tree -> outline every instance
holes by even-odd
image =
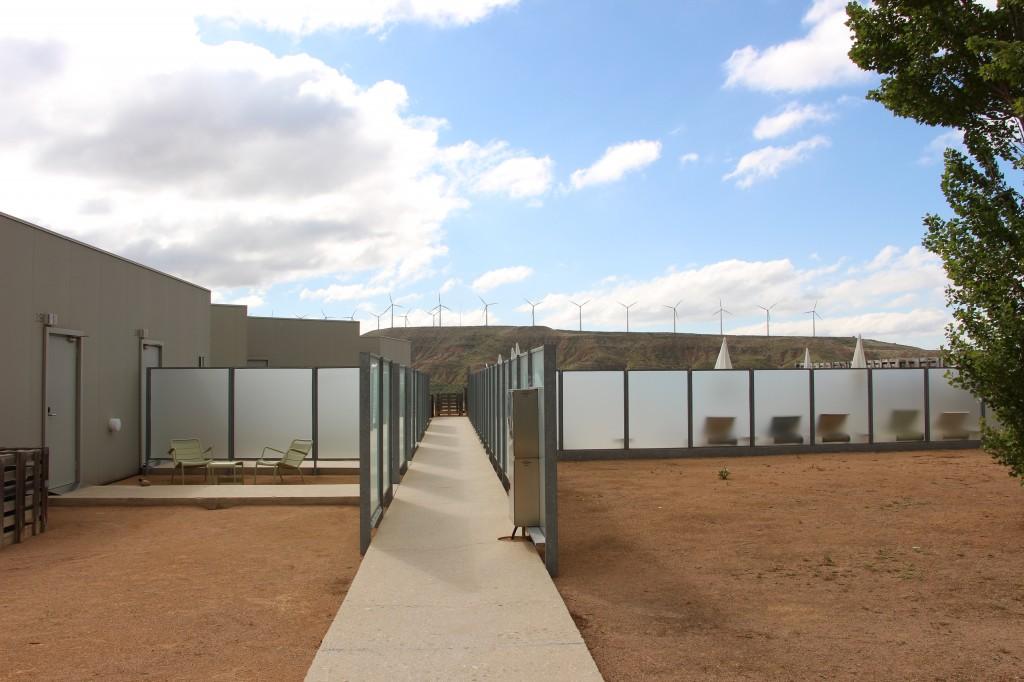
[[[928,125],[952,127],[962,131],[967,154],[947,148],[941,188],[954,214],[948,219],[932,214],[925,217],[924,247],[942,258],[950,283],[945,293],[955,321],[947,327],[947,359],[961,370],[956,382],[985,401],[990,416],[983,425],[983,447],[1024,484],[1024,226],[1024,200],[1006,179],[1008,173],[1020,184],[1024,163],[1024,0],[999,0],[995,10],[973,0],[877,0],[868,7],[852,1],[846,8],[854,40],[849,56],[860,67],[883,75],[879,86],[866,95],[896,114]]]

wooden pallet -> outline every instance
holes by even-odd
[[[0,448],[0,525],[0,548],[21,542],[26,536],[39,534],[46,531],[48,512],[48,450],[44,448]]]

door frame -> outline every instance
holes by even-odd
[[[163,367],[164,355],[164,342],[159,340],[146,337],[139,337],[138,365],[139,369],[139,390],[140,394],[139,411],[139,441],[140,449],[139,454],[140,472],[148,467],[149,455],[149,434],[148,403],[150,394],[147,380],[147,369],[144,364],[144,355],[146,346],[159,347],[160,359],[159,367]],[[142,391],[145,384],[146,391]]]
[[[83,381],[84,340],[88,336],[81,331],[44,325],[43,330],[41,423],[41,443],[46,446],[48,393],[48,352],[51,336],[57,336],[73,338],[76,346],[76,371],[75,375],[76,389],[76,406],[74,422],[75,428],[75,482],[58,493],[76,489],[81,482],[82,430]]]

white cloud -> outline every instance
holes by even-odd
[[[828,146],[829,140],[822,136],[816,136],[785,147],[767,146],[748,153],[741,157],[734,170],[722,177],[724,181],[735,179],[738,187],[747,188],[760,181],[777,176],[780,171],[787,167],[798,163],[806,159],[811,151],[820,147]]]
[[[695,163],[699,161],[700,157],[698,153],[694,152],[689,152],[680,156],[679,160],[682,165],[685,165],[689,163]]]
[[[816,325],[818,336],[850,336],[860,332],[869,337],[933,347],[941,343],[943,328],[950,318],[942,297],[946,279],[939,259],[918,246],[904,250],[888,245],[870,260],[853,268],[844,268],[842,260],[823,266],[802,269],[787,259],[759,261],[729,260],[673,271],[647,280],[604,279],[591,289],[546,294],[537,307],[537,323],[565,329],[577,329],[579,312],[569,301],[592,300],[583,311],[585,329],[623,330],[624,313],[618,301],[640,301],[630,314],[631,328],[647,331],[663,331],[672,329],[672,311],[664,306],[679,302],[679,331],[717,333],[718,323],[713,313],[720,298],[733,314],[725,318],[727,334],[764,334],[764,313],[755,306],[778,302],[772,313],[772,334],[811,335],[810,317],[804,313],[818,300],[818,312],[824,317]],[[516,308],[528,316],[529,307]]]
[[[796,102],[788,104],[782,112],[772,116],[764,116],[758,120],[753,132],[754,137],[759,140],[775,138],[800,127],[809,122],[824,122],[832,119],[832,114],[824,106],[807,105],[801,106]]]
[[[532,268],[525,266],[512,266],[489,271],[480,276],[473,281],[471,287],[476,291],[482,293],[506,284],[518,282],[526,279],[533,274]]]
[[[299,294],[300,300],[318,300],[326,303],[356,300],[385,294],[389,290],[385,287],[375,287],[362,284],[355,284],[345,285],[333,284],[322,288],[315,289],[303,288]]]
[[[107,0],[87,4],[44,0],[0,5],[0,78],[6,103],[0,111],[0,157],[5,161],[0,203],[6,211],[216,289],[267,288],[278,283],[345,273],[369,280],[369,287],[382,288],[399,278],[408,283],[433,273],[433,262],[447,253],[442,224],[466,205],[477,185],[514,196],[533,194],[541,185],[536,169],[551,162],[545,159],[506,161],[527,155],[502,142],[441,146],[437,132],[446,122],[409,113],[406,88],[390,80],[362,86],[331,66],[304,53],[280,57],[256,45],[235,41],[211,46],[200,41],[195,21],[198,3],[130,4]],[[327,14],[351,11],[355,24],[434,17],[440,23],[464,23],[505,2],[413,2],[325,4]],[[257,23],[267,19],[259,12],[306,12],[312,5],[248,5],[237,4]],[[469,170],[450,160],[465,145],[480,150]],[[343,286],[315,290],[324,298],[349,295]],[[202,3],[203,13],[245,17]]]
[[[440,293],[446,293],[452,290],[461,283],[461,280],[457,278],[447,278],[440,288]]]
[[[516,5],[519,0],[372,0],[295,0],[285,3],[268,0],[205,0],[197,5],[197,10],[206,17],[241,24],[250,24],[299,36],[307,35],[319,31],[343,28],[365,28],[376,31],[397,23],[418,22],[440,26],[472,24],[483,19],[496,10]]]
[[[809,30],[804,37],[760,50],[749,45],[733,52],[725,64],[727,74],[726,87],[740,86],[763,91],[802,91],[860,81],[867,75],[851,62],[847,54],[851,46],[851,32],[846,26],[845,0],[815,0],[802,20]]]
[[[963,135],[963,131],[959,130],[949,130],[939,134],[928,143],[917,162],[922,165],[931,165],[943,162],[943,160],[946,149],[951,147],[962,151],[964,148]]]
[[[607,148],[601,158],[588,168],[575,170],[570,177],[573,189],[580,189],[589,186],[614,182],[620,180],[626,173],[646,167],[657,160],[661,153],[661,145],[660,141],[636,140]]]
[[[525,156],[506,159],[484,172],[476,179],[475,188],[478,192],[503,193],[512,198],[536,197],[545,193],[551,187],[553,161],[548,157],[541,158]]]

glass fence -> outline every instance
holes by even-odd
[[[956,369],[799,369],[753,370],[560,371],[558,440],[562,451],[669,450],[692,447],[781,446],[968,441],[978,440],[983,406],[969,393],[949,382]]]
[[[429,417],[429,377],[381,357],[365,354],[360,367],[330,368],[149,368],[146,410],[147,425],[146,466],[168,457],[170,439],[198,438],[204,447],[211,446],[212,459],[253,459],[261,457],[266,446],[285,451],[293,439],[313,439],[311,462],[315,472],[325,461],[359,460],[360,486],[364,509],[363,550],[369,542],[369,532],[380,520],[425,431]],[[280,457],[278,453],[268,453],[268,458]]]
[[[555,454],[557,447],[557,389],[554,346],[543,346],[509,359],[499,358],[498,362],[470,375],[468,382],[467,410],[468,415],[501,482],[508,491],[515,484],[516,464],[510,441],[509,426],[512,392],[521,389],[541,389],[538,398],[539,455],[538,526],[530,528],[531,538],[544,543],[544,560],[550,575],[557,575],[558,567],[557,514],[557,464]]]

